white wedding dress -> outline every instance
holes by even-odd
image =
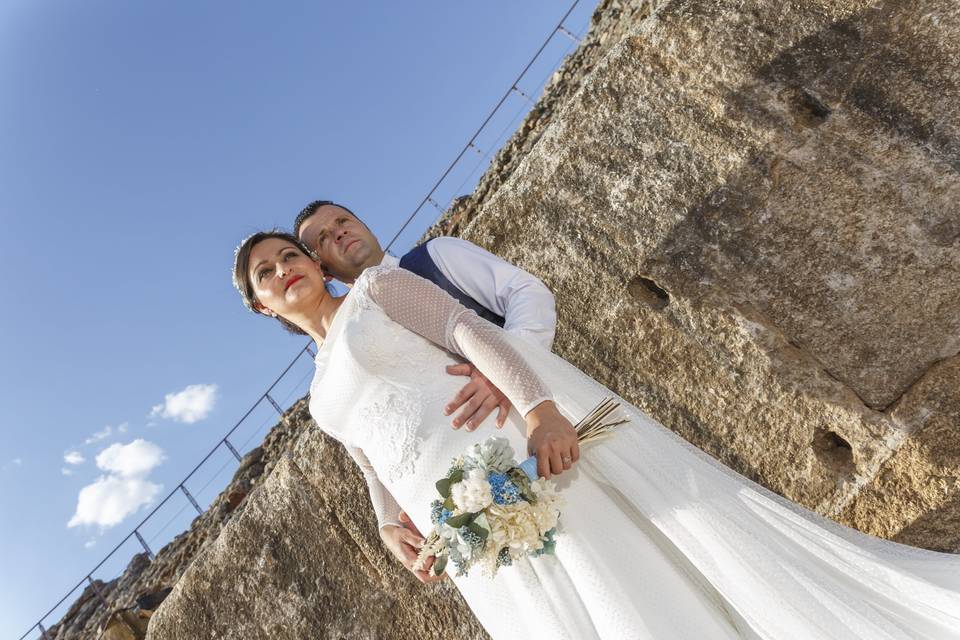
[[[583,447],[580,463],[556,479],[565,499],[555,555],[532,558],[501,569],[493,580],[477,572],[453,580],[480,621],[494,639],[697,639],[763,638],[772,640],[960,638],[960,555],[924,551],[861,534],[787,501],[730,470],[620,399],[631,421],[607,441]],[[445,373],[444,366],[469,359],[505,393],[522,413],[550,396],[573,422],[613,393],[558,356],[477,318],[435,285],[399,268],[377,266],[364,272],[345,299],[317,356],[309,409],[320,427],[344,443],[364,471],[380,525],[394,521],[401,506],[425,535],[431,528],[429,505],[437,496],[434,484],[469,445],[495,435],[509,438],[519,460],[526,457],[524,422],[516,410],[500,432],[489,419],[474,432],[452,429],[442,409],[464,382]]]

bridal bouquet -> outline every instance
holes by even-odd
[[[517,464],[512,448],[505,439],[493,437],[471,447],[453,462],[445,477],[435,483],[441,498],[431,503],[431,520],[434,526],[419,554],[413,570],[422,570],[428,558],[436,556],[431,572],[440,576],[449,561],[456,567],[458,576],[467,574],[470,568],[479,565],[491,578],[498,569],[522,557],[553,553],[556,545],[555,537],[562,501],[552,481],[537,477],[535,456]],[[575,426],[581,444],[607,437],[613,427],[622,424],[627,420],[609,421],[609,415],[620,405],[607,398]]]

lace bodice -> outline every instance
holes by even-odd
[[[317,356],[317,372],[311,390],[311,413],[322,428],[342,441],[363,471],[380,526],[395,524],[400,507],[385,485],[395,485],[414,473],[430,429],[449,429],[442,414],[442,404],[450,400],[463,379],[450,376],[443,369],[458,356],[471,362],[506,394],[522,416],[552,395],[507,339],[504,331],[477,316],[436,285],[408,271],[390,266],[379,266],[365,270],[342,305]]]
[[[404,269],[379,266],[365,271],[355,285],[362,304],[376,304],[394,322],[471,362],[507,396],[523,416],[538,404],[552,397],[542,381],[504,337],[502,329],[480,318],[436,285]]]

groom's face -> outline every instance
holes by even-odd
[[[325,205],[318,208],[316,212],[304,221],[299,230],[299,238],[310,250],[314,252],[327,272],[343,282],[352,283],[364,269],[379,264],[383,257],[383,253],[376,238],[366,226],[348,211],[335,205]]]

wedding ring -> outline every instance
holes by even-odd
[[[564,464],[572,462],[572,458],[568,456],[563,456],[561,459]]]

